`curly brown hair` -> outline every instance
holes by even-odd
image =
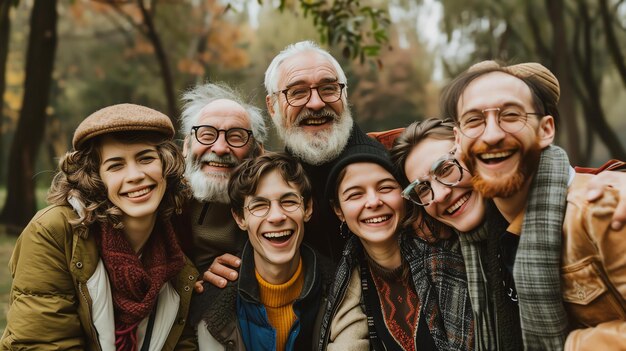
[[[413,149],[421,142],[429,138],[437,140],[449,140],[454,142],[454,123],[449,119],[444,120],[436,118],[430,118],[423,121],[412,122],[395,140],[390,152],[394,167],[399,171],[400,181],[403,187],[406,187],[412,180],[407,179],[405,166],[407,158]],[[411,205],[403,222],[404,226],[409,227],[416,223],[418,228],[423,231],[426,237],[432,236],[434,240],[438,239],[441,232],[449,229],[444,225],[435,220],[426,213],[422,207],[411,203]],[[431,233],[427,233],[422,229],[425,225]]]
[[[100,177],[99,171],[101,159],[101,145],[102,135],[88,141],[78,150],[69,151],[60,159],[58,168],[48,192],[47,200],[50,204],[63,205],[72,204],[79,214],[79,218],[69,222],[79,228],[86,228],[95,222],[110,223],[114,228],[123,229],[122,216],[122,211],[107,198],[107,190]],[[155,132],[130,131],[104,134],[120,142],[129,143],[145,142],[156,147],[158,153],[163,166],[163,175],[166,181],[166,190],[158,209],[158,214],[164,218],[169,218],[173,212],[180,213],[184,205],[191,195],[190,190],[184,178],[184,158],[174,142]]]

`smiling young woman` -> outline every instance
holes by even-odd
[[[319,350],[341,350],[349,348],[353,350],[387,349],[422,350],[473,350],[473,323],[461,255],[448,247],[444,242],[431,245],[415,236],[411,224],[406,221],[406,205],[401,196],[402,189],[390,158],[383,146],[372,139],[345,149],[330,172],[326,190],[336,214],[342,222],[339,233],[348,237],[337,271],[324,319]]]
[[[169,220],[171,214],[180,209],[190,194],[183,180],[184,160],[172,140],[174,129],[168,117],[152,109],[132,104],[122,104],[104,108],[87,117],[74,132],[73,149],[62,158],[49,192],[50,206],[38,212],[21,234],[10,262],[13,278],[11,299],[6,328],[0,344],[0,349],[20,349],[28,347],[38,349],[151,350],[196,349],[196,342],[192,330],[184,328],[193,286],[198,273],[179,247],[177,235]]]

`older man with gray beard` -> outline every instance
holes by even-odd
[[[183,215],[183,222],[191,223],[192,241],[191,254],[199,271],[205,271],[217,256],[227,253],[235,255],[240,251],[247,236],[239,229],[231,215],[227,187],[232,170],[245,159],[259,155],[262,151],[267,132],[261,110],[244,102],[239,94],[225,84],[203,84],[193,88],[183,95],[184,107],[181,118],[182,131],[184,138],[183,154],[186,160],[186,171],[185,175],[191,186],[194,197]]]
[[[266,105],[279,135],[283,141],[288,153],[301,160],[314,188],[314,205],[313,216],[307,224],[305,242],[335,261],[340,259],[345,240],[339,233],[340,222],[332,210],[324,192],[328,175],[336,160],[348,145],[371,144],[382,146],[371,139],[353,121],[347,99],[347,78],[337,60],[327,52],[311,41],[302,41],[287,47],[274,58],[265,73]]]
[[[311,219],[306,224],[304,242],[336,262],[340,259],[345,240],[339,233],[341,223],[332,210],[328,199],[325,195],[327,177],[336,160],[349,145],[366,144],[385,148],[366,135],[354,122],[350,112],[347,100],[347,78],[336,59],[312,41],[303,41],[288,46],[273,59],[265,72],[266,105],[280,137],[283,141],[287,152],[300,160],[312,184],[313,192],[313,213]],[[226,286],[226,279],[235,280],[238,273],[233,269],[239,266],[238,258],[231,255],[223,255],[216,259],[204,276],[205,280],[217,286]]]

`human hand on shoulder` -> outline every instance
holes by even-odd
[[[597,174],[588,182],[587,189],[587,200],[593,202],[601,199],[606,188],[610,187],[614,188],[618,191],[619,195],[618,203],[612,218],[611,227],[614,230],[620,230],[626,222],[626,172],[610,171],[606,171]]]
[[[207,270],[202,276],[202,280],[196,282],[194,288],[197,293],[201,293],[205,290],[202,285],[203,281],[205,281],[219,288],[223,288],[227,285],[227,280],[234,281],[238,280],[238,273],[236,269],[240,267],[241,261],[239,257],[226,253],[214,259],[214,260]]]

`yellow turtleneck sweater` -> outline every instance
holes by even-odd
[[[283,284],[278,285],[274,285],[267,282],[256,272],[256,278],[259,284],[260,292],[260,300],[265,306],[270,324],[275,328],[277,335],[277,351],[283,351],[291,328],[296,319],[292,306],[294,301],[300,296],[302,290],[304,279],[302,272],[302,261],[301,258],[296,271],[290,280]]]

